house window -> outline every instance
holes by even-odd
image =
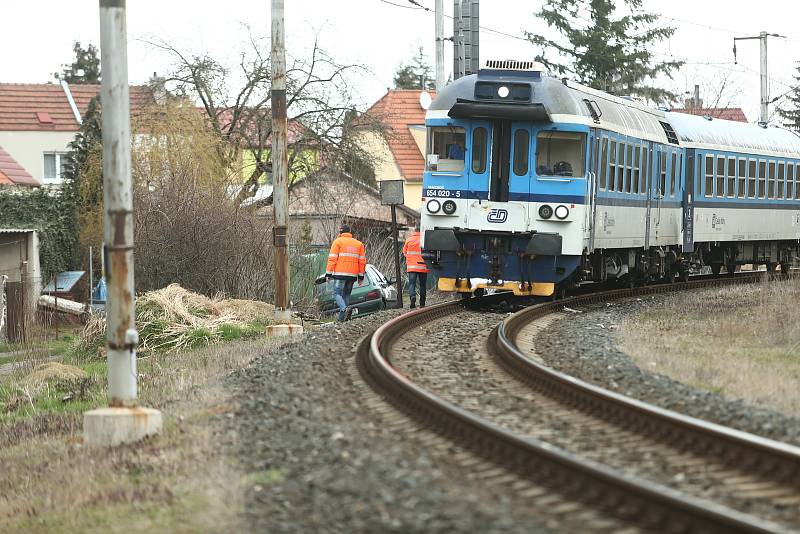
[[[44,153],[43,156],[44,168],[43,177],[46,183],[57,183],[61,181],[63,176],[68,159],[66,153],[53,152],[51,153]]]
[[[464,128],[458,127],[433,127],[429,129],[429,141],[427,145],[429,148],[429,152],[427,156],[427,169],[430,171],[449,172],[462,172],[464,168],[465,150],[465,140],[466,136]]]

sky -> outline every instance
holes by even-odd
[[[705,101],[717,100],[723,80],[727,80],[719,105],[742,107],[751,122],[759,117],[759,41],[739,41],[737,66],[733,62],[733,37],[758,35],[761,30],[786,36],[769,39],[770,97],[781,96],[797,83],[793,79],[800,56],[800,3],[795,0],[763,0],[754,3],[735,0],[643,0],[643,9],[660,14],[664,23],[677,27],[674,36],[652,47],[658,59],[679,59],[688,62],[672,79],[659,80],[660,84],[678,93],[691,92],[696,82]],[[407,0],[285,0],[286,43],[290,58],[307,56],[315,39],[339,63],[358,64],[367,67],[352,77],[356,103],[364,110],[386,92],[398,67],[412,57],[419,46],[423,46],[431,63],[434,58],[434,15],[416,7]],[[269,36],[269,0],[226,0],[222,2],[201,2],[186,0],[127,0],[130,83],[145,83],[155,71],[161,76],[171,71],[174,61],[147,41],[162,40],[187,54],[205,52],[233,66],[239,52],[247,47],[248,27],[254,36]],[[66,2],[62,0],[0,0],[0,82],[41,83],[53,80],[53,73],[72,60],[72,42],[99,44],[98,1]],[[526,30],[557,38],[534,14],[545,0],[484,0],[481,4],[480,59],[530,59],[536,51],[522,34]],[[446,43],[445,73],[452,73],[452,44]],[[445,36],[452,35],[452,18],[445,18]],[[452,16],[453,0],[444,0],[446,16]],[[417,0],[420,5],[433,9],[435,0]],[[263,40],[266,53],[270,40]]]

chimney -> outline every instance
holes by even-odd
[[[156,71],[149,80],[148,85],[152,92],[155,103],[159,105],[165,104],[169,94],[165,86],[165,78],[157,76]]]

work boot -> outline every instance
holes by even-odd
[[[412,309],[416,308],[416,301],[415,297],[411,297],[410,300],[410,308]]]

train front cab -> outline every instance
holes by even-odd
[[[585,243],[583,230],[587,209],[588,127],[576,124],[552,123],[541,109],[538,115],[519,121],[512,117],[477,118],[444,116],[428,120],[428,151],[424,178],[422,207],[423,245],[429,265],[439,272],[439,290],[467,293],[483,288],[512,289],[516,295],[550,296],[577,271]]]

